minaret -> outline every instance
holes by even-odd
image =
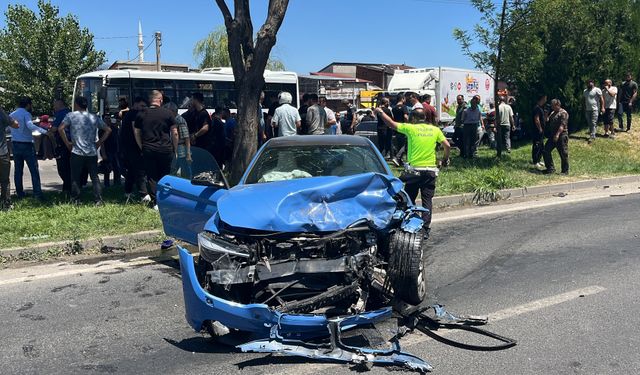
[[[139,20],[138,42],[139,56],[139,62],[144,62],[144,46],[142,30],[141,23]]]

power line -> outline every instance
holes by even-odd
[[[473,5],[471,1],[469,0],[412,0],[415,2],[429,3],[433,4],[444,5],[462,5],[471,6]],[[492,3],[497,4],[498,4],[498,0],[492,0]]]
[[[147,46],[140,52],[139,53],[137,56],[132,59],[126,61],[123,63],[128,63],[138,59],[141,55],[143,53],[155,42],[155,34],[154,36]]]
[[[133,35],[131,36],[113,36],[99,37],[95,37],[94,35],[94,39],[104,40],[115,39],[127,39],[138,38],[138,35]],[[154,34],[148,34],[150,35],[145,35],[145,37],[154,37]]]
[[[136,35],[134,36],[120,36],[102,37],[94,37],[94,39],[104,40],[109,39],[126,39],[137,38],[138,36]]]

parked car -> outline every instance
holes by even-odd
[[[358,123],[355,130],[355,135],[367,138],[375,145],[379,144],[378,143],[377,125],[377,121],[363,121]]]
[[[165,176],[158,184],[158,205],[165,233],[199,248],[197,261],[185,247],[178,247],[187,320],[196,331],[207,330],[214,335],[229,329],[251,332],[262,344],[241,346],[243,350],[273,351],[305,356],[304,351],[292,352],[284,349],[286,343],[315,345],[322,340],[329,340],[331,320],[354,326],[371,323],[390,317],[391,309],[388,305],[391,298],[413,305],[420,304],[426,294],[425,273],[422,260],[424,234],[421,213],[424,209],[415,205],[404,191],[402,182],[395,177],[372,142],[363,136],[283,136],[269,140],[259,151],[236,186],[230,187],[212,157],[205,152],[194,150],[192,167],[194,178],[190,180],[174,176]],[[417,357],[393,357],[396,364],[417,363]],[[371,361],[379,354],[373,350]]]

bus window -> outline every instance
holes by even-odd
[[[215,102],[213,108],[216,106],[231,108],[237,108],[237,93],[235,87],[235,83],[228,81],[218,81],[213,83],[214,96]]]
[[[292,96],[293,100],[291,105],[297,108],[298,106],[298,95],[296,85],[295,83],[266,83],[264,87],[265,97],[265,103],[270,103],[277,100],[279,93],[283,91],[289,92]]]
[[[149,101],[149,95],[152,90],[158,90],[163,93],[165,102],[176,102],[176,92],[174,82],[174,80],[162,79],[153,79],[135,78],[131,79],[132,87],[132,91],[131,93],[134,98],[139,96],[148,101]]]
[[[180,109],[187,109],[189,106],[190,98],[193,93],[198,92],[202,94],[204,98],[204,104],[206,108],[214,108],[215,99],[214,101],[213,83],[204,81],[177,80],[175,81],[176,89],[176,103]]]
[[[83,78],[76,81],[75,95],[76,97],[81,96],[87,98],[88,104],[87,111],[91,113],[97,113],[99,110],[99,93],[102,86],[102,78]]]
[[[115,78],[109,80],[109,85],[107,89],[107,94],[105,100],[105,112],[109,114],[115,114],[120,111],[119,104],[119,99],[124,98],[130,106],[132,103],[132,98],[130,98],[129,85],[129,79],[125,78]]]

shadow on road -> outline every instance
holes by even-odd
[[[219,343],[213,339],[208,337],[204,337],[196,337],[180,340],[182,341],[177,341],[168,338],[164,338],[165,341],[175,347],[184,351],[195,353],[204,353],[208,354],[219,353],[229,353],[240,352],[235,347]]]
[[[287,365],[305,364],[317,362],[306,358],[289,356],[281,356],[267,355],[265,356],[259,357],[236,363],[239,369],[242,370],[248,367],[256,367],[268,365]]]

